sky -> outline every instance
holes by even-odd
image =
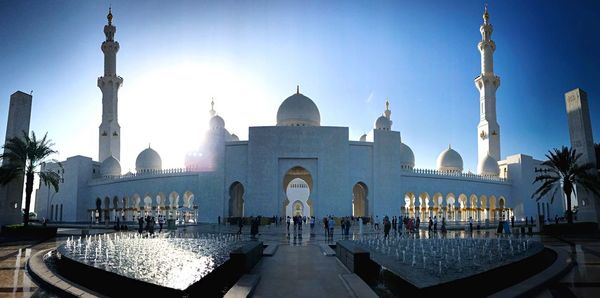
[[[136,155],[149,145],[161,154],[164,168],[182,168],[185,154],[199,148],[208,122],[211,97],[215,102],[215,111],[224,118],[227,129],[246,141],[249,126],[275,126],[277,109],[282,101],[296,92],[296,85],[320,107],[321,125],[349,127],[350,140],[358,140],[362,134],[371,130],[389,98],[394,130],[400,131],[402,140],[413,149],[417,168],[435,168],[437,156],[450,145],[463,156],[465,171],[476,172],[479,111],[479,94],[472,81],[480,74],[480,54],[478,49],[484,1],[153,1],[0,0],[0,140],[5,138],[9,96],[16,91],[33,92],[31,129],[39,135],[47,132],[59,153],[55,158],[61,160],[81,154],[98,160],[98,129],[101,119],[101,93],[96,79],[103,74],[103,55],[100,48],[109,3],[112,7],[120,50],[117,55],[117,73],[125,80],[119,92],[119,122],[121,126],[121,163],[123,172],[134,170]],[[579,86],[588,93],[594,140],[600,142],[600,1],[535,1],[504,0],[488,2],[495,44],[494,71],[502,79],[497,94],[497,119],[501,129],[501,157],[521,153],[542,159],[549,149],[570,144],[564,93]]]

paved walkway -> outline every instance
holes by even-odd
[[[348,271],[333,257],[327,257],[322,254],[319,247],[320,244],[335,243],[326,238],[323,231],[317,227],[313,237],[306,225],[300,237],[294,237],[293,228],[289,235],[283,226],[260,228],[260,239],[266,243],[279,243],[279,248],[273,257],[264,257],[254,270],[262,275],[256,294],[257,297],[314,297],[317,292],[324,293],[328,297],[348,297],[349,293],[338,276]],[[559,238],[534,235],[532,239],[541,241],[548,246],[560,247],[570,251],[577,264],[570,273],[544,290],[536,297],[600,297],[600,238],[596,235],[587,235],[579,237]],[[51,293],[44,291],[30,279],[25,267],[28,258],[38,251],[56,246],[65,239],[66,234],[78,235],[82,231],[75,229],[59,229],[61,237],[41,243],[28,242],[12,243],[0,243],[0,297],[54,297]],[[181,233],[202,233],[211,232],[230,233],[238,230],[235,226],[199,225],[177,229]],[[494,232],[490,230],[473,233],[473,237],[495,237]],[[449,231],[447,237],[467,237],[471,234],[460,231]],[[338,229],[333,241],[343,238]],[[90,233],[102,233],[108,230],[91,230]],[[244,238],[248,235],[249,227],[244,227]],[[421,231],[420,237],[428,237],[427,231]],[[358,237],[358,231],[353,227],[353,237]]]
[[[255,291],[255,297],[348,297],[350,293],[343,283],[340,274],[349,273],[337,260],[337,258],[324,256],[319,247],[315,245],[297,246],[282,245],[278,249],[276,253],[273,257],[263,257],[261,261],[255,267],[251,272],[255,274],[260,274],[261,278],[259,283]]]

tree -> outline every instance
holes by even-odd
[[[582,165],[576,163],[582,154],[578,154],[575,149],[564,146],[560,149],[555,148],[545,155],[548,159],[541,164],[546,168],[535,172],[542,173],[536,177],[533,183],[542,182],[542,185],[536,190],[532,196],[539,200],[551,191],[553,191],[551,198],[551,204],[556,193],[561,188],[566,197],[567,209],[567,219],[568,223],[573,223],[573,219],[571,207],[571,196],[576,185],[579,191],[588,190],[592,192],[596,195],[600,195],[600,184],[597,177],[594,173],[595,164],[590,163]]]
[[[34,177],[37,174],[44,185],[53,187],[56,193],[58,192],[60,179],[60,175],[55,172],[47,170],[41,170],[39,165],[46,162],[49,156],[58,152],[52,149],[53,143],[47,137],[47,133],[41,140],[37,140],[34,132],[31,133],[31,139],[27,134],[27,132],[23,132],[23,137],[14,137],[8,140],[4,146],[4,153],[0,155],[5,164],[0,167],[0,184],[5,185],[16,178],[25,176],[25,194],[25,206],[23,216],[23,222],[26,227],[29,222],[31,197],[33,189]],[[59,168],[63,166],[58,162]]]

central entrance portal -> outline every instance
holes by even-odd
[[[310,197],[312,189],[312,177],[308,171],[302,167],[296,166],[289,170],[284,177],[283,186],[286,196],[282,206],[283,207],[282,214],[292,217],[297,215],[309,217],[314,214],[313,207],[313,203]]]

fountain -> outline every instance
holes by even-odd
[[[201,293],[215,295],[222,295],[224,290],[233,284],[242,273],[248,270],[247,266],[248,254],[258,256],[255,261],[262,255],[262,243],[255,241],[241,241],[233,234],[195,234],[178,237],[173,234],[159,237],[151,237],[134,233],[116,233],[75,238],[71,237],[57,249],[58,260],[57,265],[60,274],[75,282],[109,296],[122,295],[119,289],[126,288],[138,294],[144,293],[161,296],[186,296]]]
[[[490,288],[488,294],[498,290],[508,280],[514,281],[518,278],[526,278],[525,274],[539,269],[548,262],[549,257],[548,253],[542,253],[544,249],[541,243],[532,241],[527,238],[511,237],[485,238],[445,238],[439,237],[423,238],[413,235],[394,238],[382,239],[380,235],[370,235],[357,240],[346,240],[337,242],[336,252],[346,260],[341,260],[344,264],[352,266],[351,270],[372,285],[383,283],[391,287],[390,291],[395,295],[411,293],[428,295],[439,294],[458,287],[476,284]],[[355,255],[354,261],[347,261],[351,255]],[[369,262],[364,260],[364,254],[368,255]]]

